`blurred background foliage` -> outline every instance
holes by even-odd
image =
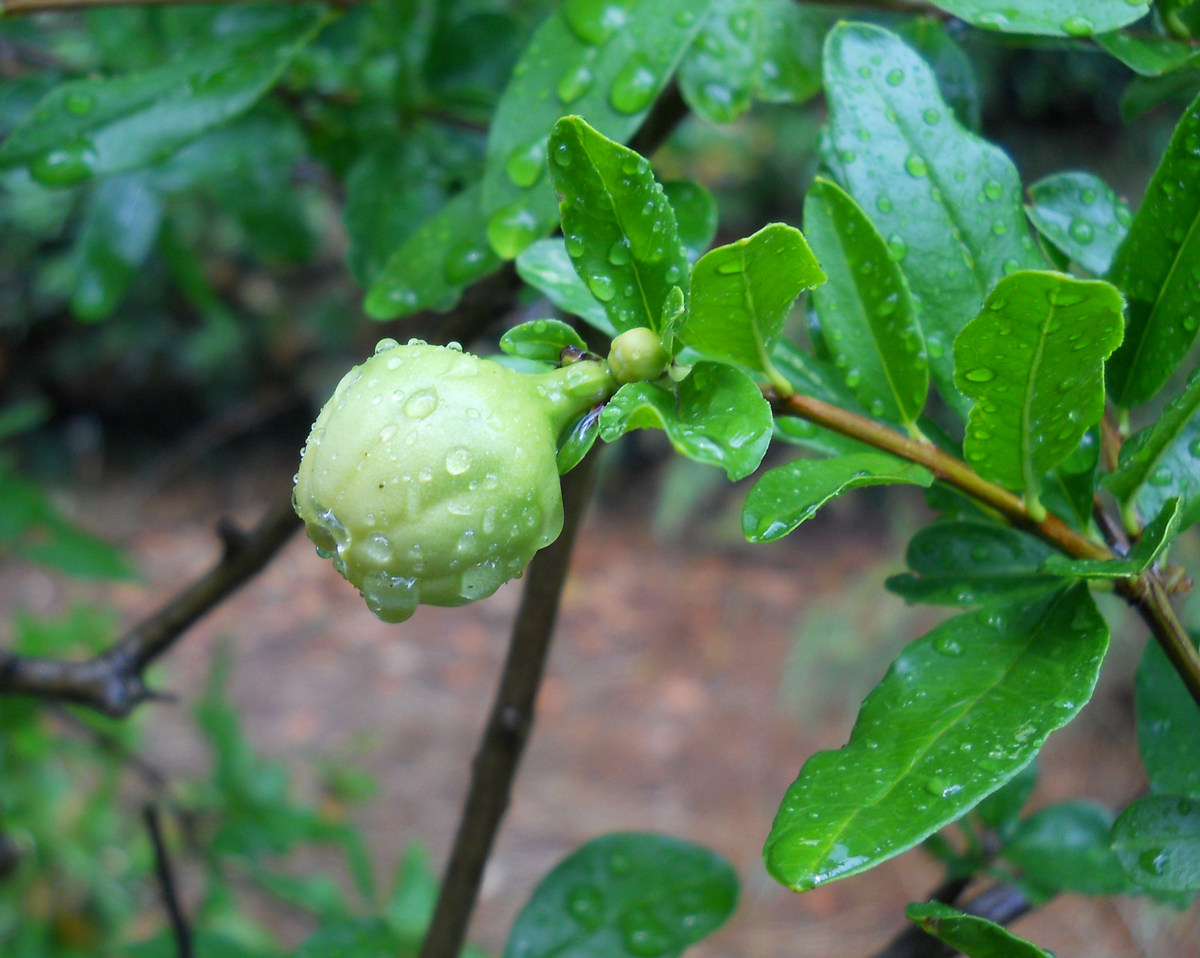
[[[217,126],[159,162],[111,177],[74,183],[20,166],[0,172],[0,562],[34,561],[66,575],[118,578],[134,574],[126,557],[68,522],[46,490],[59,481],[94,479],[97,461],[133,467],[155,457],[247,436],[297,449],[314,410],[342,370],[385,334],[406,338],[432,328],[430,316],[376,324],[362,313],[362,294],[393,251],[429,216],[480,174],[489,119],[518,55],[552,0],[373,0],[342,9],[290,62],[268,94],[230,123]],[[163,783],[134,762],[140,722],[0,699],[0,953],[15,958],[111,954],[118,941],[140,940],[121,954],[144,958],[174,953],[157,898],[154,850],[136,811],[139,801],[163,810],[169,845],[204,862],[200,950],[230,956],[279,955],[278,942],[244,908],[245,889],[286,902],[314,920],[414,946],[428,917],[433,881],[419,849],[406,855],[390,888],[375,889],[367,849],[340,812],[346,802],[370,795],[370,781],[335,762],[321,767],[327,801],[313,807],[295,798],[285,770],[254,755],[223,692],[230,659],[220,656],[194,716],[212,751],[211,773],[201,781]],[[1094,169],[1134,203],[1172,128],[1180,99],[1195,91],[1194,74],[1175,75],[1172,85],[1142,80],[1094,46],[1080,42],[1011,43],[1000,36],[842,5],[818,8],[828,22],[851,15],[896,24],[934,61],[959,117],[1011,151],[1027,183],[1062,168]],[[236,20],[263,15],[261,9],[187,4],[180,7],[131,7],[0,20],[0,142],[62,81],[151,70],[222,36]],[[803,194],[819,163],[824,105],[815,91],[803,105],[760,105],[724,127],[686,117],[654,159],[661,179],[691,178],[713,191],[720,213],[719,242],[745,235],[771,219],[799,223]],[[114,618],[102,609],[82,606],[53,621],[13,614],[7,641],[19,654],[62,655],[95,651],[114,640]],[[714,474],[679,459],[667,478],[656,523],[666,534],[684,531],[697,510],[720,516]],[[311,844],[340,848],[349,881],[293,877],[280,863]],[[817,671],[808,660],[794,662],[781,694],[790,704],[810,699],[797,677]],[[829,661],[835,640],[799,651],[845,679],[852,663]],[[804,630],[839,638],[879,629],[812,620]],[[641,434],[621,454],[655,461],[653,443]],[[545,314],[549,306],[523,293],[518,309]],[[856,667],[863,649],[843,642]],[[382,924],[352,925],[365,912]],[[497,315],[491,336],[509,324]]]

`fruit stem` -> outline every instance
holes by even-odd
[[[592,407],[607,400],[616,392],[618,385],[607,362],[603,360],[583,360],[537,375],[540,390],[551,405],[550,416],[556,434],[560,434],[572,421]]]

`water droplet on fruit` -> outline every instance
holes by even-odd
[[[453,476],[464,474],[470,467],[472,462],[472,454],[468,449],[461,447],[452,451],[447,455],[445,463],[447,473]]]
[[[423,419],[429,416],[436,408],[438,404],[437,394],[431,387],[414,392],[405,403],[402,411],[411,418],[418,419]]]

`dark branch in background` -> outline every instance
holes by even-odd
[[[565,524],[558,541],[535,555],[527,571],[522,598],[492,709],[473,763],[471,781],[431,924],[420,952],[420,958],[457,958],[462,948],[485,867],[509,801],[512,786],[533,722],[535,704],[551,642],[561,594],[570,563],[571,553],[591,489],[596,457],[593,453],[562,480]]]
[[[257,573],[301,525],[289,499],[271,509],[250,532],[242,532],[225,523],[219,528],[225,549],[216,566],[169,601],[159,611],[133,628],[111,648],[87,660],[61,660],[18,656],[0,651],[0,694],[22,694],[85,705],[115,718],[129,714],[133,708],[155,695],[145,684],[143,673],[152,662],[175,644],[187,629]]]
[[[148,803],[143,809],[143,817],[150,835],[154,851],[157,875],[164,902],[176,942],[178,958],[193,958],[192,936],[190,928],[182,909],[169,856],[164,841],[157,806]]]
[[[951,880],[936,889],[929,900],[952,905],[969,914],[986,919],[1000,925],[1009,925],[1032,909],[1031,903],[1016,887],[1006,884],[992,885],[962,904],[954,904],[969,880]],[[950,958],[960,952],[935,938],[913,923],[871,958]],[[957,883],[958,887],[954,894],[946,895]]]

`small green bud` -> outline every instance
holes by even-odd
[[[658,335],[649,328],[640,327],[623,332],[613,339],[608,358],[608,362],[615,380],[621,384],[658,379],[664,373],[670,360],[670,356],[664,347]]]

